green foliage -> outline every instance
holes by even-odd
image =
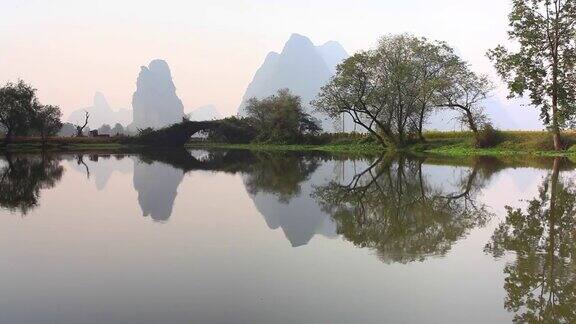
[[[35,89],[20,80],[17,84],[7,83],[4,87],[0,88],[0,126],[5,130],[6,134],[5,143],[11,142],[14,135],[25,135],[36,132],[44,139],[48,136],[57,134],[62,126],[60,119],[62,115],[59,107],[51,105],[43,105],[38,102]]]
[[[397,35],[382,37],[377,48],[355,54],[337,67],[336,75],[321,90],[317,98],[313,103],[317,110],[333,118],[339,118],[343,115],[349,115],[353,121],[376,138],[382,146],[402,147],[422,139],[423,126],[427,117],[439,109],[453,109],[461,112],[463,122],[476,134],[486,120],[479,103],[486,98],[492,87],[487,77],[476,74],[469,69],[468,65],[455,54],[453,49],[443,42],[435,42],[409,35]]]
[[[33,112],[31,125],[32,129],[38,132],[44,141],[45,141],[48,136],[53,136],[57,134],[60,130],[62,128],[62,124],[61,120],[62,114],[59,107],[50,105],[36,105]]]
[[[257,134],[256,140],[260,142],[278,143],[283,144],[302,143],[306,135],[316,135],[321,131],[317,121],[312,118],[309,114],[305,113],[301,103],[300,97],[291,94],[288,89],[281,89],[276,94],[261,100],[254,98],[249,99],[247,103],[246,110],[248,114],[248,118],[252,119],[254,127],[256,128]]]
[[[6,131],[6,139],[7,141],[11,140],[13,135],[25,135],[30,129],[35,105],[37,105],[37,101],[34,89],[20,80],[17,84],[7,83],[4,87],[0,88],[0,123]]]
[[[576,319],[576,312],[573,306],[576,302],[576,278],[573,273],[576,266],[576,233],[574,229],[576,225],[576,192],[571,181],[562,181],[560,177],[560,160],[556,158],[551,175],[543,181],[538,196],[528,202],[526,210],[519,209],[508,206],[506,218],[494,232],[492,239],[486,246],[485,251],[498,258],[508,252],[514,252],[516,260],[505,267],[506,280],[504,287],[507,293],[505,304],[506,308],[515,313],[515,322],[528,323],[574,323]]]
[[[516,51],[510,51],[501,45],[489,51],[488,56],[494,63],[499,74],[507,83],[511,97],[521,97],[528,94],[532,104],[540,108],[541,118],[545,124],[550,126],[555,135],[555,148],[560,149],[559,131],[573,120],[576,113],[576,72],[574,68],[576,63],[576,5],[575,1],[550,0],[514,0],[512,10],[509,16],[511,29],[509,33],[510,39],[520,45]]]
[[[146,128],[140,129],[139,127],[137,135],[139,137],[145,137],[153,135],[155,132],[155,131],[152,127],[148,127]]]
[[[491,124],[486,124],[479,130],[475,140],[475,146],[478,148],[487,148],[494,147],[502,141],[502,137],[500,131],[494,129]]]
[[[208,139],[215,142],[242,143],[248,143],[254,140],[257,135],[257,131],[252,120],[248,118],[239,118],[235,116],[225,118],[218,121],[221,126],[217,128],[208,131]]]

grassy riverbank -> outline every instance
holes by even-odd
[[[127,143],[124,137],[54,137],[48,138],[45,145],[39,137],[17,137],[7,146],[0,146],[0,149],[11,151],[23,151],[30,152],[46,150],[46,151],[67,152],[90,151],[95,150],[120,151],[138,148],[135,145]]]
[[[480,149],[474,148],[473,137],[470,132],[429,132],[425,134],[426,142],[414,144],[397,151],[402,151],[416,153],[431,153],[450,156],[472,156],[476,155],[491,156],[531,155],[538,156],[576,156],[576,132],[565,132],[563,138],[567,150],[560,152],[554,152],[551,136],[545,132],[515,131],[501,131],[495,147]],[[394,149],[382,147],[367,136],[359,134],[335,134],[322,137],[323,144],[292,144],[288,145],[259,143],[243,144],[217,143],[194,141],[187,144],[188,148],[244,149],[266,151],[316,151],[332,153],[361,154],[377,154]],[[55,151],[87,151],[92,150],[129,151],[136,150],[145,146],[134,145],[127,137],[101,137],[97,138],[87,137],[55,137],[48,139],[45,149]],[[7,149],[15,151],[31,151],[43,149],[42,142],[39,138],[29,137],[25,138],[16,138],[13,143]]]
[[[379,153],[390,150],[418,153],[431,153],[452,156],[472,156],[476,155],[491,156],[531,155],[538,156],[576,156],[576,132],[565,133],[563,139],[567,149],[561,152],[554,151],[551,137],[547,132],[525,131],[501,131],[499,135],[498,144],[490,148],[479,149],[474,147],[473,135],[469,132],[429,132],[425,134],[426,142],[414,144],[401,149],[385,148],[374,142],[358,136],[348,139],[344,136],[336,139],[327,144],[313,145],[289,145],[256,143],[248,144],[212,143],[203,142],[189,144],[189,147],[200,148],[245,149],[255,150],[314,151],[360,154],[367,153]]]

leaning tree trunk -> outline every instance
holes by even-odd
[[[472,113],[468,108],[464,111],[466,112],[466,116],[470,130],[473,132],[475,142],[475,146],[479,147],[481,143],[480,143],[478,126],[475,121]]]

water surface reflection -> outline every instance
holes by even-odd
[[[505,266],[506,281],[504,287],[507,293],[505,307],[515,314],[514,321],[525,323],[576,323],[576,190],[573,179],[561,176],[560,168],[567,162],[556,157],[550,174],[540,184],[538,196],[530,199],[525,209],[506,206],[507,214],[505,219],[494,232],[492,239],[485,249],[495,257],[501,257],[507,252],[513,252],[516,260]]]
[[[570,160],[548,159],[443,158],[427,156],[386,156],[354,157],[294,152],[204,151],[172,150],[111,154],[6,154],[0,158],[0,253],[0,282],[8,293],[0,297],[0,322],[40,323],[45,321],[74,323],[119,322],[268,322],[445,322],[572,322],[576,320],[576,268],[574,263],[576,194]],[[7,214],[28,215],[24,220]]]

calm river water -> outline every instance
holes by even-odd
[[[576,192],[572,162],[559,159],[525,159],[409,157],[382,156],[355,159],[321,154],[181,150],[119,155],[89,154],[10,154],[0,159],[0,323],[487,323],[576,321],[576,249]]]

